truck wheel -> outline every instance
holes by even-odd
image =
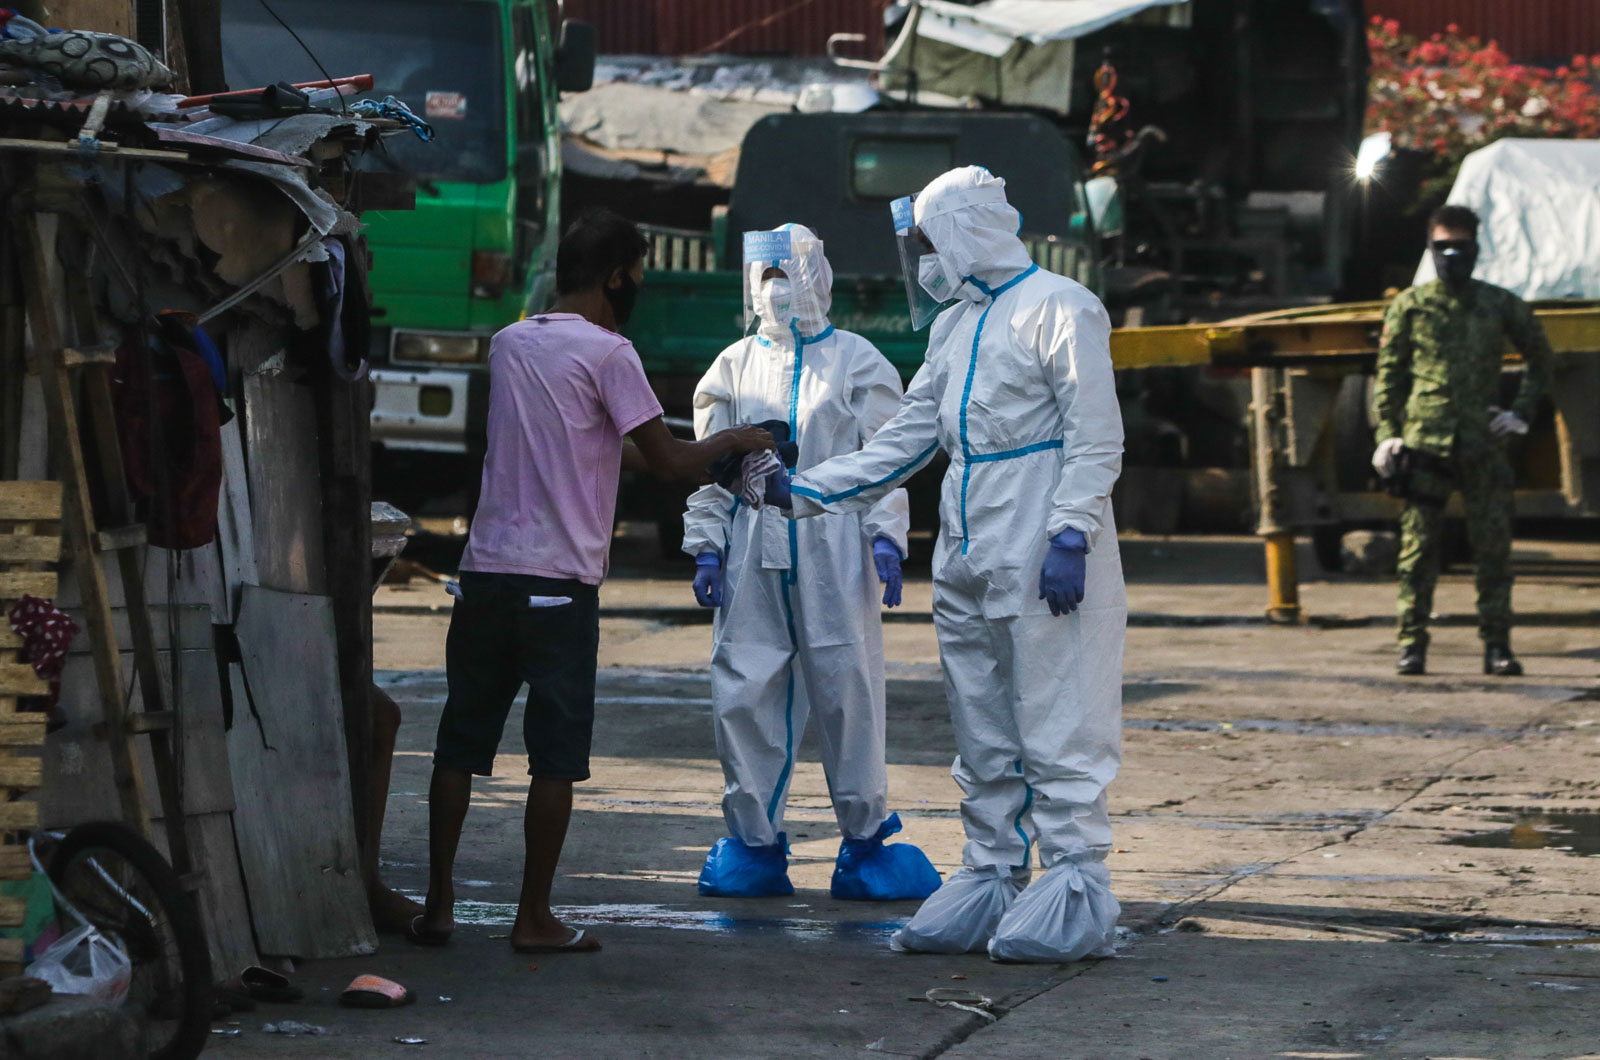
[[[1312,527],[1311,541],[1315,557],[1320,568],[1325,573],[1334,574],[1343,572],[1342,540],[1346,527],[1342,524],[1325,524]]]
[[[1371,379],[1364,375],[1348,375],[1342,381],[1333,412],[1334,471],[1336,488],[1342,492],[1359,492],[1369,489],[1373,473],[1370,462],[1371,455],[1376,443],[1369,418]]]

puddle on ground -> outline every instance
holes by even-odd
[[[745,933],[775,933],[791,939],[810,942],[849,939],[884,941],[904,924],[904,920],[864,921],[836,921],[797,917],[732,917],[716,911],[686,909],[657,904],[602,904],[596,905],[554,907],[553,912],[566,924],[583,927],[623,926],[695,931],[729,935]],[[515,903],[497,903],[458,899],[453,912],[457,925],[509,927],[516,917]]]
[[[1447,841],[1452,845],[1486,848],[1524,850],[1551,849],[1579,856],[1600,856],[1600,811],[1549,811],[1512,817],[1518,811],[1496,810],[1498,820],[1514,820],[1510,828],[1461,836]]]
[[[1473,943],[1495,946],[1523,946],[1543,948],[1562,948],[1600,944],[1600,936],[1582,931],[1554,931],[1538,928],[1515,928],[1502,931],[1464,931],[1425,935],[1421,942]]]
[[[1463,722],[1450,722],[1434,725],[1397,722],[1373,723],[1306,720],[1302,721],[1275,719],[1241,719],[1233,721],[1213,721],[1173,718],[1133,718],[1124,720],[1123,727],[1132,730],[1187,732],[1259,732],[1296,735],[1355,736],[1486,737],[1506,738],[1543,734],[1516,729],[1494,728]]]

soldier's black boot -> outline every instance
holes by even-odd
[[[1396,665],[1396,673],[1402,675],[1421,675],[1426,673],[1426,646],[1421,644],[1413,644],[1404,648],[1401,656]]]
[[[1516,659],[1507,643],[1490,643],[1485,646],[1483,674],[1501,677],[1522,676],[1524,672],[1521,663]]]

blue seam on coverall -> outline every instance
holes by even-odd
[[[1029,445],[1014,449],[992,453],[975,454],[970,457],[970,463],[983,463],[1003,461],[1018,458],[1038,452],[1063,449],[1064,441],[1060,439],[1055,439]]]
[[[1026,795],[1023,805],[1019,810],[1014,819],[1014,828],[1016,832],[1024,841],[1024,854],[1021,864],[1016,868],[1027,868],[1031,860],[1031,841],[1022,825],[1022,821],[1031,808],[1034,797],[1034,790],[1028,782],[1024,779]],[[1023,764],[1019,758],[1014,764],[1019,777],[1023,772]]]
[[[982,333],[987,317],[1001,295],[1038,270],[1038,266],[1034,264],[993,291],[975,277],[964,277],[990,296],[990,302],[981,315],[975,331],[968,371],[963,391],[959,415],[959,432],[963,458],[963,469],[960,506],[960,513],[962,532],[962,555],[967,554],[969,546],[967,507],[967,497],[973,463],[968,434],[968,408],[977,365],[977,357]]]
[[[770,823],[775,824],[776,811],[792,772],[794,757],[793,711],[795,688],[795,668],[798,652],[798,639],[789,587],[797,583],[798,548],[797,525],[792,519],[788,524],[788,539],[791,567],[780,576],[781,596],[791,643],[785,714],[786,734],[785,764],[769,802],[767,813]],[[803,350],[806,345],[821,342],[832,334],[834,329],[831,324],[816,336],[807,339],[800,333],[796,321],[791,320],[790,329],[795,341],[795,361],[791,381],[789,423],[791,439],[798,444],[798,395],[803,365]]]
[[[893,481],[912,471],[937,451],[939,444],[935,442],[916,456],[909,462],[882,479],[837,493],[824,495],[820,491],[801,485],[794,485],[791,491],[824,504],[829,504],[855,496],[861,493]]]

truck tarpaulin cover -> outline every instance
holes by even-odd
[[[1474,278],[1507,288],[1525,299],[1600,298],[1600,141],[1502,139],[1465,157],[1447,202],[1472,207],[1480,216],[1480,257]],[[1431,260],[1425,253],[1414,280],[1418,285],[1436,278]]]
[[[1147,8],[1187,3],[1187,0],[988,0],[970,7],[943,0],[924,0],[924,10],[919,26],[919,35],[999,57],[1017,40],[1035,44],[1076,39],[1123,20]]]
[[[1151,8],[1179,6],[1188,0],[988,0],[972,7],[943,0],[925,0],[915,13],[917,45],[907,48],[904,36],[891,49],[883,84],[892,95],[915,84],[920,92],[942,96],[954,101],[980,98],[1011,106],[1039,107],[1064,113],[1071,109],[1075,40]]]

